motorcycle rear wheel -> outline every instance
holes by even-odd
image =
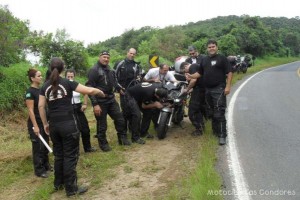
[[[168,129],[168,124],[170,116],[170,113],[166,112],[161,112],[160,120],[157,127],[157,135],[158,139],[164,139],[166,137],[166,133]]]

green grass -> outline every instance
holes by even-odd
[[[217,160],[216,153],[218,146],[218,142],[216,137],[212,133],[211,128],[210,121],[206,121],[206,129],[199,142],[201,143],[196,151],[201,152],[197,155],[196,162],[196,167],[188,173],[188,176],[184,178],[174,185],[164,199],[168,200],[179,199],[191,199],[196,200],[200,199],[211,200],[218,200],[222,199],[222,196],[215,196],[209,195],[208,191],[220,190],[222,182],[221,178],[215,168],[215,165]]]

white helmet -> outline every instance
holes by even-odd
[[[181,73],[182,71],[180,68],[181,63],[187,61],[185,60],[189,57],[187,56],[179,56],[181,57],[177,57],[175,60],[175,62],[174,66],[175,70],[177,73]]]

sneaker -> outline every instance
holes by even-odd
[[[219,140],[219,145],[225,145],[226,143],[226,138],[222,137],[220,137]]]
[[[98,150],[96,148],[92,147],[88,148],[85,150],[85,154],[86,153],[96,152]]]
[[[67,192],[67,196],[69,197],[75,195],[79,195],[83,194],[88,191],[88,188],[86,187],[79,187],[77,191],[71,192]]]
[[[142,139],[140,138],[136,140],[132,140],[133,143],[143,144],[147,143]]]

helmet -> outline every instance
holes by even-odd
[[[180,73],[181,73],[180,66],[182,62],[186,62],[184,61],[189,57],[187,56],[179,56],[181,57],[177,57],[175,60],[174,69],[175,67],[175,72]]]

